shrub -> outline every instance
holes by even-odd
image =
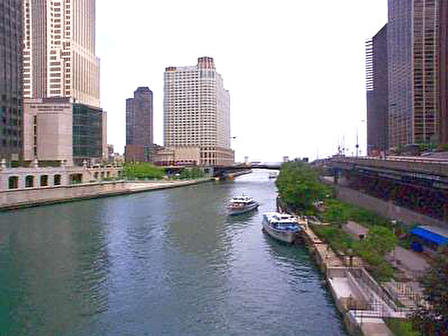
[[[165,169],[157,167],[148,163],[127,163],[124,167],[124,173],[127,179],[162,179],[165,174]]]

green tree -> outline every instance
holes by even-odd
[[[163,168],[157,167],[148,163],[126,163],[124,167],[124,172],[127,179],[161,179],[165,175],[165,171]]]
[[[323,199],[329,192],[328,188],[319,181],[318,173],[308,164],[303,162],[290,162],[282,165],[280,173],[276,181],[276,185],[278,189],[281,198],[286,205],[294,210],[297,210],[305,212],[313,212],[314,208],[313,203],[317,200]]]
[[[182,179],[194,179],[201,178],[205,176],[204,171],[197,167],[192,167],[194,168],[185,168],[180,171],[180,175],[179,178]]]
[[[349,213],[348,208],[349,207],[344,204],[335,200],[328,200],[325,204],[326,209],[323,215],[324,222],[325,221],[331,223],[338,224],[342,224],[346,223],[349,218]]]
[[[438,253],[438,254],[432,264],[431,270],[426,274],[422,280],[422,283],[424,287],[424,297],[427,303],[428,304],[422,304],[415,313],[412,320],[413,320],[414,328],[420,331],[424,335],[437,335],[444,336],[448,335],[448,256],[448,250],[446,249]]]

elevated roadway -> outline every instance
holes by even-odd
[[[425,215],[448,222],[448,160],[434,159],[418,157],[389,157],[384,159],[365,157],[334,157],[325,163],[334,176],[335,182],[348,187],[407,208]]]

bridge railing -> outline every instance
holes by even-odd
[[[394,157],[385,159],[369,158],[370,157],[356,158],[346,157],[344,158],[336,158],[331,161],[337,164],[337,163],[351,165],[362,165],[370,167],[384,168],[391,169],[435,175],[440,176],[448,177],[448,161],[432,159],[422,158]]]

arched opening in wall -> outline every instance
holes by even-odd
[[[61,185],[61,175],[54,175],[54,183],[52,183],[56,186]]]
[[[48,175],[42,175],[40,178],[40,186],[43,187],[48,186]]]
[[[94,175],[95,180],[98,180],[99,174],[98,172],[95,172]]]
[[[18,187],[19,177],[17,176],[11,176],[10,178],[9,176],[8,183],[8,188],[11,189],[18,189]]]
[[[34,176],[30,175],[28,175],[27,177],[26,175],[25,182],[25,187],[28,188],[33,188],[34,186]]]
[[[107,178],[111,177],[110,176],[110,171],[108,171],[107,174]]]
[[[81,174],[71,174],[70,177],[70,184],[79,184],[83,182],[83,175]]]

